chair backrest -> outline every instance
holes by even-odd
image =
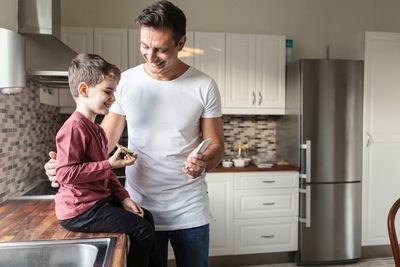
[[[400,207],[400,197],[392,206],[388,214],[387,221],[388,232],[392,251],[393,254],[396,267],[400,267],[400,250],[398,241],[396,233],[395,224],[396,215]]]

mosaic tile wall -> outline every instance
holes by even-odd
[[[224,115],[223,118],[224,135],[225,143],[225,157],[230,158],[234,158],[237,154],[237,150],[235,150],[235,145],[240,142],[243,144],[247,144],[248,148],[247,154],[249,155],[259,153],[263,154],[266,153],[271,153],[272,155],[276,155],[276,126],[278,116],[265,116],[261,115],[253,116],[245,115],[247,116],[240,116]],[[125,146],[127,143],[127,137],[128,139],[126,128],[119,142]]]
[[[241,116],[223,115],[224,128],[225,148],[225,156],[229,158],[236,157],[237,153],[235,149],[235,145],[240,142],[243,144],[247,144],[248,148],[248,155],[258,153],[262,154],[269,153],[276,155],[276,125],[278,116],[266,116],[262,115],[252,116]]]
[[[58,113],[58,108],[45,105],[39,103],[39,89],[25,88],[20,94],[14,95],[4,95],[0,93],[0,138],[1,142],[0,151],[0,203],[9,197],[23,191],[30,185],[40,179],[44,179],[44,174],[43,165],[48,159],[47,155],[49,150],[54,148],[54,138],[57,131],[60,126],[60,121]]]
[[[274,157],[276,154],[276,134],[277,120],[280,116],[275,116],[253,115],[255,116],[224,115],[223,118],[224,135],[225,145],[225,158],[234,158],[237,154],[237,150],[235,150],[235,145],[240,142],[243,144],[247,144],[248,148],[247,154],[250,155],[258,153],[262,154],[271,153]],[[127,145],[127,140],[128,138],[126,128],[119,142],[119,144]],[[100,124],[101,118],[99,115],[100,119],[96,119]]]

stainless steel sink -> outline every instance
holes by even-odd
[[[92,238],[82,239],[33,241],[19,242],[8,242],[0,243],[0,266],[15,267],[45,267],[56,267],[60,266],[67,267],[104,267],[111,266],[112,262],[112,258],[116,241],[116,237],[108,237],[106,238]]]

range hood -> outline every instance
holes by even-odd
[[[60,19],[61,15],[60,8],[60,0],[18,0],[18,31],[25,36],[26,58],[26,69],[29,79],[37,82],[47,87],[56,88],[68,87],[68,67],[71,61],[77,54],[76,52],[63,43],[60,39]]]

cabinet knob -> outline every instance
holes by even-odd
[[[259,105],[261,105],[262,101],[262,95],[260,91],[259,93]]]
[[[256,101],[256,96],[254,91],[252,92],[253,98],[252,105],[254,105]]]

